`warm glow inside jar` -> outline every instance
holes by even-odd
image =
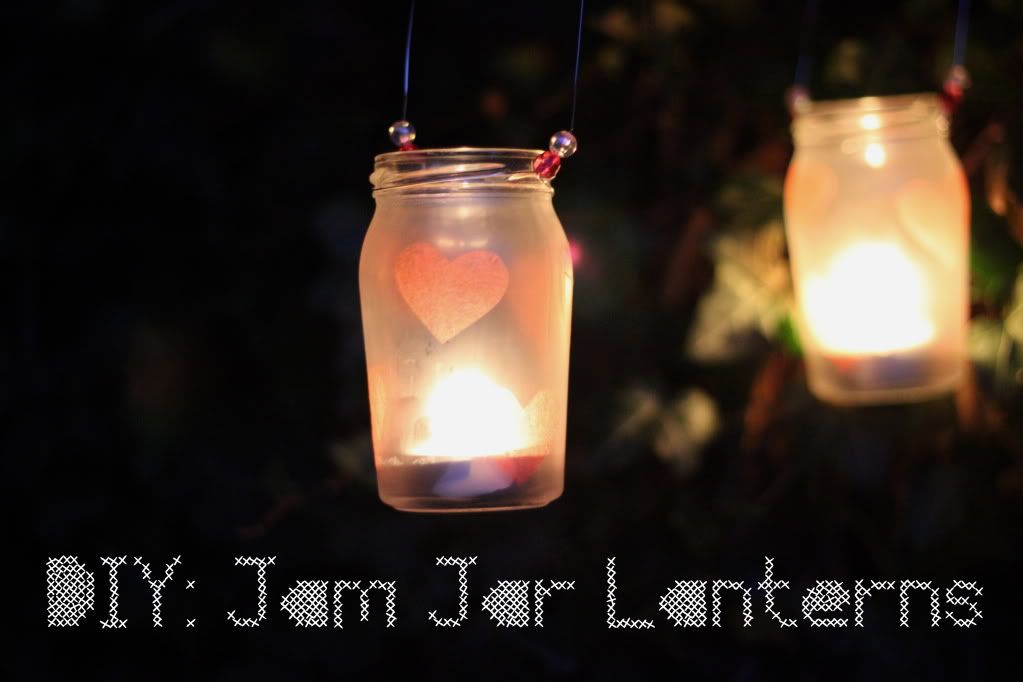
[[[811,390],[822,399],[842,405],[921,400],[954,390],[963,369],[968,300],[968,268],[969,198],[963,171],[947,139],[947,122],[932,94],[814,102],[792,123],[796,150],[786,177],[784,197],[785,221],[798,307],[798,321]]]
[[[542,506],[559,496],[563,488],[569,346],[573,275],[567,240],[552,205],[553,189],[530,169],[537,150],[458,148],[387,153],[377,157],[372,180],[377,207],[363,245],[360,264],[360,287],[375,460],[381,499],[397,509],[416,511],[496,510]]]

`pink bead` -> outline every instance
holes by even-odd
[[[417,149],[417,146],[411,142],[407,142],[399,146],[399,151],[412,151]]]
[[[809,90],[805,87],[800,85],[793,85],[786,91],[785,96],[786,105],[789,111],[790,116],[794,117],[804,112],[809,108],[811,101]]]
[[[534,171],[540,178],[549,180],[554,178],[557,174],[561,165],[561,158],[555,153],[551,151],[545,151],[533,160],[532,167]]]
[[[950,70],[943,84],[942,90],[939,94],[940,100],[947,115],[953,114],[962,101],[965,91],[970,85],[970,75],[962,65],[955,65]]]
[[[960,90],[958,92],[953,89],[945,88],[939,94],[939,100],[946,115],[952,115],[958,108],[963,98],[963,94]]]

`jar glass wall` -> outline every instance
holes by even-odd
[[[462,148],[400,152],[378,155],[372,179],[377,208],[364,242],[360,263],[360,287],[375,458],[380,496],[387,503],[404,511],[446,511],[523,508],[543,505],[559,496],[563,487],[569,342],[573,276],[567,240],[551,203],[553,189],[530,169],[537,151]]]
[[[969,197],[963,171],[947,140],[947,122],[932,94],[812,103],[792,124],[796,150],[786,177],[784,199],[785,221],[798,309],[798,325],[805,354],[810,388],[818,397],[839,404],[878,403],[919,400],[954,390],[962,374],[968,305],[968,267]]]

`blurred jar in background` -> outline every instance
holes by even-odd
[[[936,96],[922,94],[810,103],[793,121],[795,152],[785,180],[784,213],[798,311],[797,322],[806,359],[809,387],[820,399],[839,404],[866,404],[921,400],[955,390],[964,365],[968,296],[969,197],[963,170],[947,139],[947,123]]]

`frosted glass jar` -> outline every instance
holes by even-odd
[[[573,271],[566,236],[552,206],[553,189],[530,169],[537,150],[455,148],[387,153],[377,157],[372,180],[377,207],[363,245],[360,263],[360,289],[375,460],[380,498],[389,505],[407,511],[453,511],[509,509],[542,506],[561,495],[563,484]]]
[[[934,95],[923,94],[814,102],[793,121],[795,152],[786,177],[784,196],[785,222],[798,310],[798,328],[805,353],[810,390],[822,399],[842,405],[920,400],[954,390],[960,379],[964,361],[968,298],[969,197],[963,171],[947,139],[947,122]]]

